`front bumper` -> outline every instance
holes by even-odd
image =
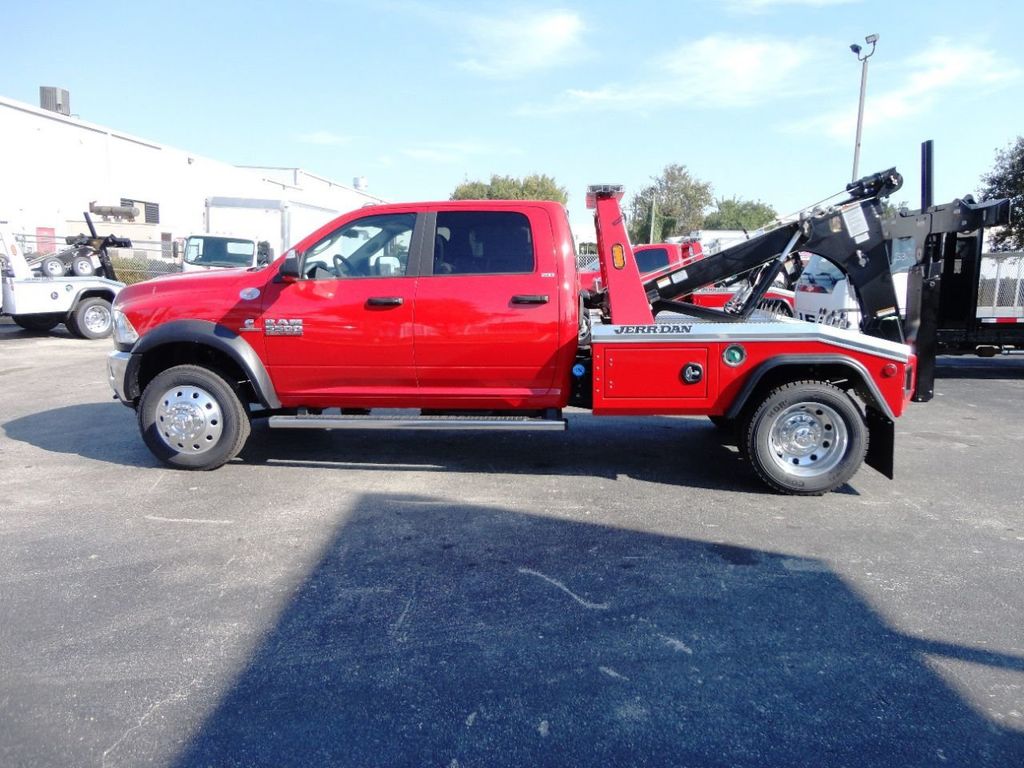
[[[130,352],[113,351],[109,354],[107,360],[107,369],[108,381],[117,399],[129,407],[134,407],[134,397],[128,378],[133,356]]]

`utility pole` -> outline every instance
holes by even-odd
[[[868,66],[868,60],[874,52],[879,37],[877,33],[866,36],[865,43],[871,45],[871,50],[862,56],[862,47],[857,44],[853,44],[849,47],[862,63],[862,67],[858,113],[856,131],[855,149],[853,165],[852,181],[856,181],[858,176],[864,109],[865,103],[866,85]]]

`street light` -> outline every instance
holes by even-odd
[[[875,51],[875,47],[879,37],[878,33],[865,36],[865,43],[870,45],[871,49],[862,56],[862,47],[858,44],[850,44],[850,49],[862,63],[862,70],[856,136],[852,181],[856,181],[858,177],[858,172],[864,109],[868,60]]]

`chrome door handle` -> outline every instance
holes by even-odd
[[[549,295],[514,295],[511,300],[513,304],[524,305],[541,305],[549,302]]]

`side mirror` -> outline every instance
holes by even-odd
[[[296,255],[290,255],[284,259],[278,273],[278,278],[283,282],[294,282],[299,280],[301,276],[299,264],[299,261]]]

